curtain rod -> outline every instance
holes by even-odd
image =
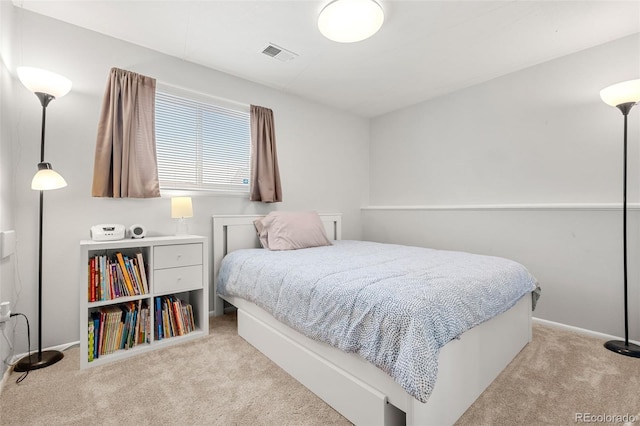
[[[217,96],[207,93],[200,92],[196,90],[172,84],[157,80],[157,86],[163,87],[163,86],[167,88],[176,89],[180,91],[190,92],[198,95],[212,98],[220,101],[226,103],[246,108],[248,109],[250,106],[250,104],[240,102],[232,100]]]

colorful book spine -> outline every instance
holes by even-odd
[[[156,340],[162,340],[164,337],[163,321],[162,312],[162,303],[160,297],[156,297],[155,300],[156,305],[155,310],[156,333]]]
[[[93,321],[90,317],[88,323],[88,362],[92,362],[94,358],[94,342],[95,338],[94,331],[94,325]]]
[[[147,283],[146,269],[144,261],[143,255],[141,252],[137,252],[139,253],[136,253],[137,263],[139,270],[143,287],[144,291],[144,295],[149,293],[148,282]]]
[[[133,290],[134,295],[139,295],[140,293],[139,287],[140,289],[140,287],[137,281],[136,275],[134,271],[134,267],[132,261],[132,260],[125,256],[125,265],[127,269],[128,278],[131,283]]]
[[[93,288],[94,282],[93,272],[94,266],[94,262],[93,257],[89,259],[88,268],[88,298],[89,302],[91,302],[95,301],[95,296]]]
[[[130,279],[129,275],[127,271],[127,267],[124,260],[122,253],[118,252],[116,255],[118,262],[120,266],[124,281],[128,290],[130,296],[131,295],[132,296],[136,294],[133,288],[133,285]]]
[[[108,295],[109,295],[107,282],[108,278],[107,274],[106,265],[107,260],[106,255],[102,255],[104,256],[100,256],[100,262],[101,292],[101,296],[100,300],[108,300]]]

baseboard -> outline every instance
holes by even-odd
[[[550,327],[573,332],[595,338],[601,339],[606,341],[611,340],[624,340],[624,338],[577,327],[542,319],[534,317],[533,316],[532,320],[534,324],[537,324]],[[630,340],[629,339],[629,343],[640,344],[638,341]]]
[[[10,367],[6,367],[1,381],[0,382],[0,398],[3,390],[6,383],[7,382],[11,372],[11,368]]]

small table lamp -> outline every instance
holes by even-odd
[[[171,217],[178,220],[177,226],[176,235],[188,235],[188,228],[186,218],[193,217],[193,213],[192,202],[191,197],[173,197],[171,200]]]

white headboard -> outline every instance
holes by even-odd
[[[223,315],[223,301],[217,295],[217,278],[218,272],[222,259],[226,254],[238,249],[249,248],[259,248],[260,244],[258,239],[256,230],[253,221],[265,215],[213,215],[212,237],[213,245],[212,249],[213,263],[213,291],[211,292],[213,301],[213,311],[214,315]],[[341,214],[319,214],[324,225],[327,235],[330,240],[341,240]]]

